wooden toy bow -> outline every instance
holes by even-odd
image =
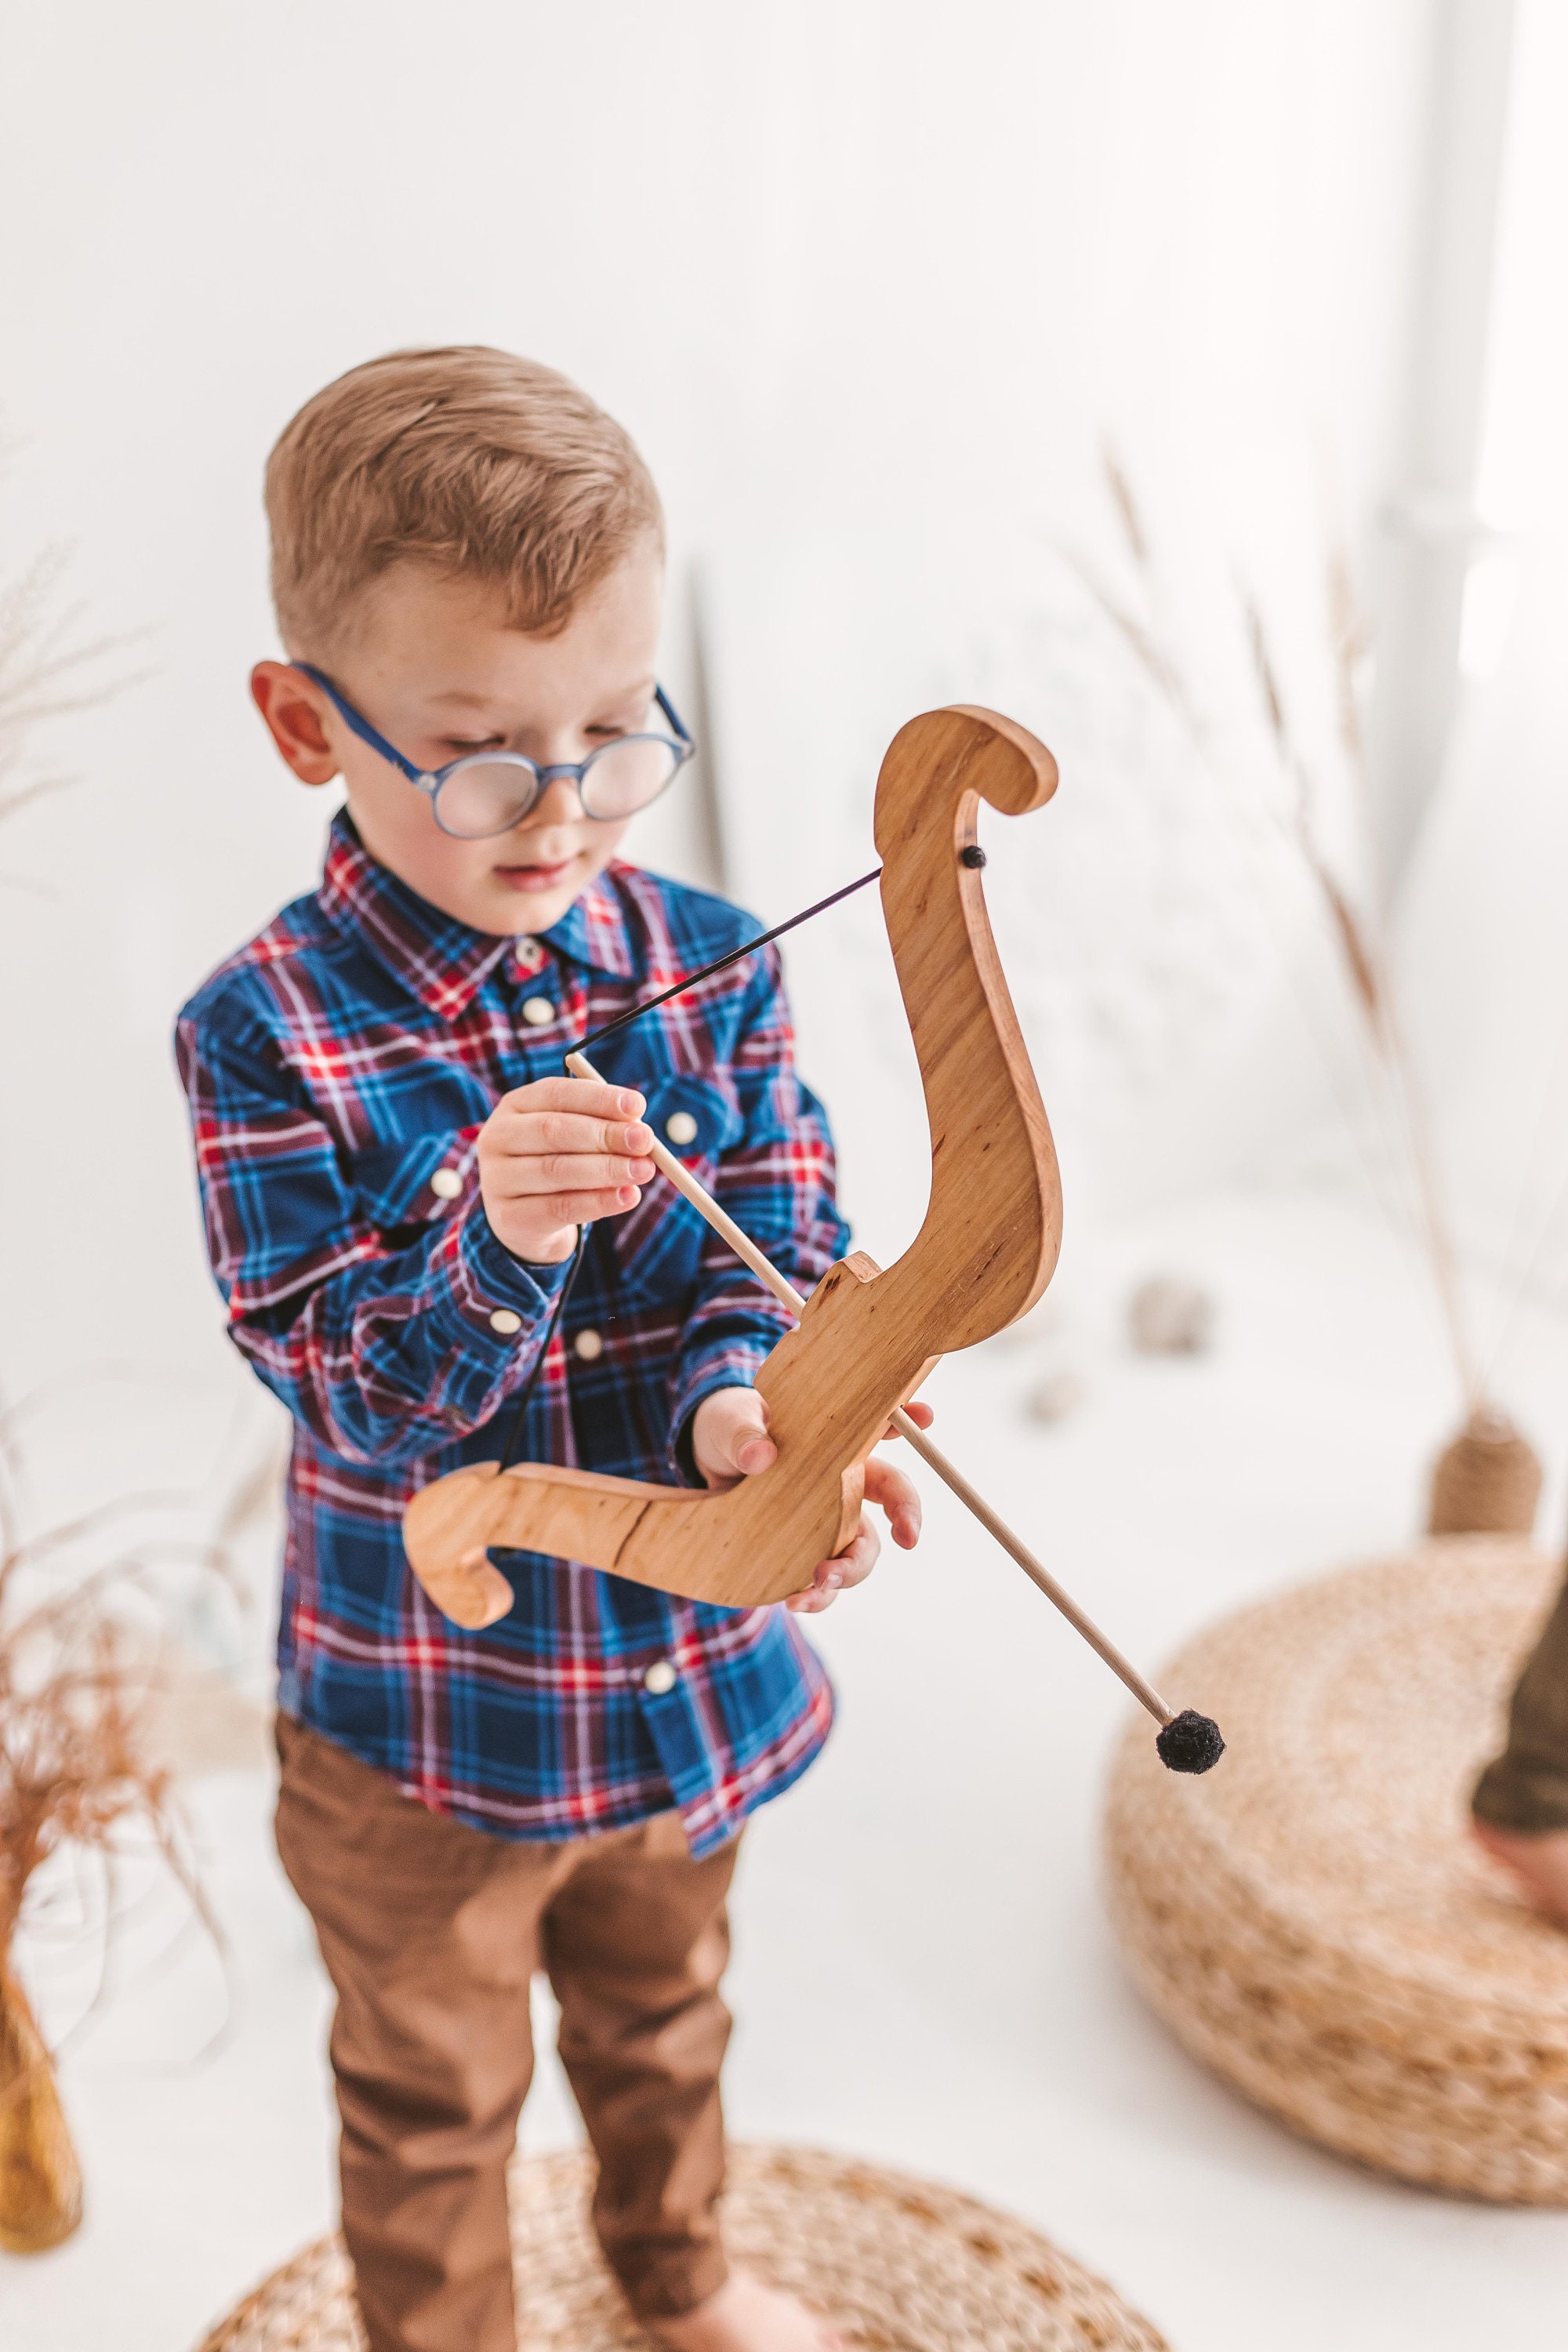
[[[738,1607],[773,1602],[805,1586],[816,1564],[845,1548],[858,1525],[867,1458],[892,1422],[1093,1645],[1162,1725],[1162,1752],[1175,1769],[1207,1769],[1207,1762],[1177,1762],[1165,1748],[1185,1725],[901,1411],[940,1356],[990,1338],[1033,1306],[1051,1276],[1060,1244],[1060,1195],[1054,1146],[986,919],[974,829],[980,800],[1013,816],[1044,805],[1058,781],[1053,756],[1020,726],[984,709],[957,705],[910,720],[892,741],[879,776],[874,819],[886,925],[923,1081],[931,1137],[932,1182],[927,1215],[910,1248],[885,1273],[861,1252],[837,1262],[804,1302],[661,1145],[655,1160],[802,1319],[773,1349],[755,1378],[778,1454],[772,1467],[719,1493],[670,1486],[534,1463],[468,1465],[421,1490],[405,1513],[404,1543],[413,1570],[437,1607],[461,1625],[479,1629],[508,1612],[514,1595],[487,1553],[494,1546],[557,1555],[695,1600]]]

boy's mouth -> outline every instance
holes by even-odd
[[[504,887],[521,892],[547,892],[559,887],[568,879],[576,862],[574,855],[554,862],[520,862],[499,865],[492,871]]]

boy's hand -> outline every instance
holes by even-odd
[[[734,1486],[740,1477],[766,1470],[777,1459],[777,1449],[768,1433],[765,1402],[750,1388],[730,1387],[710,1392],[699,1406],[692,1423],[693,1459],[710,1487],[721,1489]],[[871,1571],[879,1554],[880,1538],[872,1522],[863,1514],[857,1532],[844,1552],[816,1566],[810,1584],[787,1599],[786,1607],[799,1613],[817,1613],[831,1605],[840,1592],[862,1581]],[[920,1496],[909,1479],[890,1464],[873,1454],[865,1465],[865,1497],[886,1512],[892,1538],[901,1549],[912,1549],[918,1540],[922,1517]],[[905,1409],[921,1429],[931,1424],[931,1408],[913,1402]],[[887,1438],[897,1433],[889,1424]]]
[[[656,1170],[647,1153],[653,1136],[641,1118],[646,1100],[638,1092],[563,1076],[531,1082],[502,1097],[479,1134],[477,1148],[481,1196],[490,1226],[508,1251],[535,1264],[557,1264],[572,1252],[580,1224],[632,1210]]]

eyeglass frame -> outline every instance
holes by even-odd
[[[672,785],[682,766],[695,755],[696,744],[661,685],[655,683],[655,702],[675,731],[670,737],[642,730],[600,746],[583,761],[540,765],[521,754],[499,750],[466,753],[436,770],[423,771],[400,752],[342,693],[322,671],[307,662],[290,664],[323,690],[349,729],[429,798],[434,821],[453,839],[495,839],[516,826],[537,807],[552,781],[571,778],[585,819],[597,823],[617,823],[626,819],[595,817],[586,804],[583,788],[584,777],[595,762],[624,743],[646,740],[665,744],[676,752],[676,765],[658,793],[641,805],[647,808]],[[483,764],[520,765],[534,777],[535,794],[507,824],[482,835],[452,834],[440,823],[439,795],[447,780],[460,768]]]

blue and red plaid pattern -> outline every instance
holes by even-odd
[[[544,1555],[495,1553],[517,1596],[511,1613],[481,1633],[464,1632],[437,1612],[405,1566],[400,1517],[417,1488],[464,1463],[496,1458],[565,1274],[514,1260],[490,1232],[479,1192],[475,1138],[502,1093],[562,1069],[563,1053],[584,1035],[751,935],[737,908],[625,864],[612,864],[547,935],[510,939],[479,932],[433,908],[373,860],[340,814],[319,892],[295,901],[210,978],[182,1013],[175,1043],[191,1110],[209,1252],[236,1344],[295,1417],[279,1660],[280,1705],[436,1809],[501,1836],[552,1840],[626,1824],[676,1804],[698,1854],[734,1835],[749,1811],[796,1779],[822,1746],[833,1716],[826,1675],[787,1612],[702,1606]],[[787,1325],[781,1308],[670,1186],[656,1181],[631,1214],[596,1225],[528,1410],[521,1456],[668,1483],[692,1478],[686,1433],[697,1403],[715,1387],[747,1383]],[[826,1118],[798,1077],[775,950],[697,987],[604,1044],[605,1076],[643,1090],[658,1133],[677,1112],[681,1157],[798,1287],[808,1290],[846,1245]],[[515,1334],[491,1328],[498,1309],[522,1318]]]

